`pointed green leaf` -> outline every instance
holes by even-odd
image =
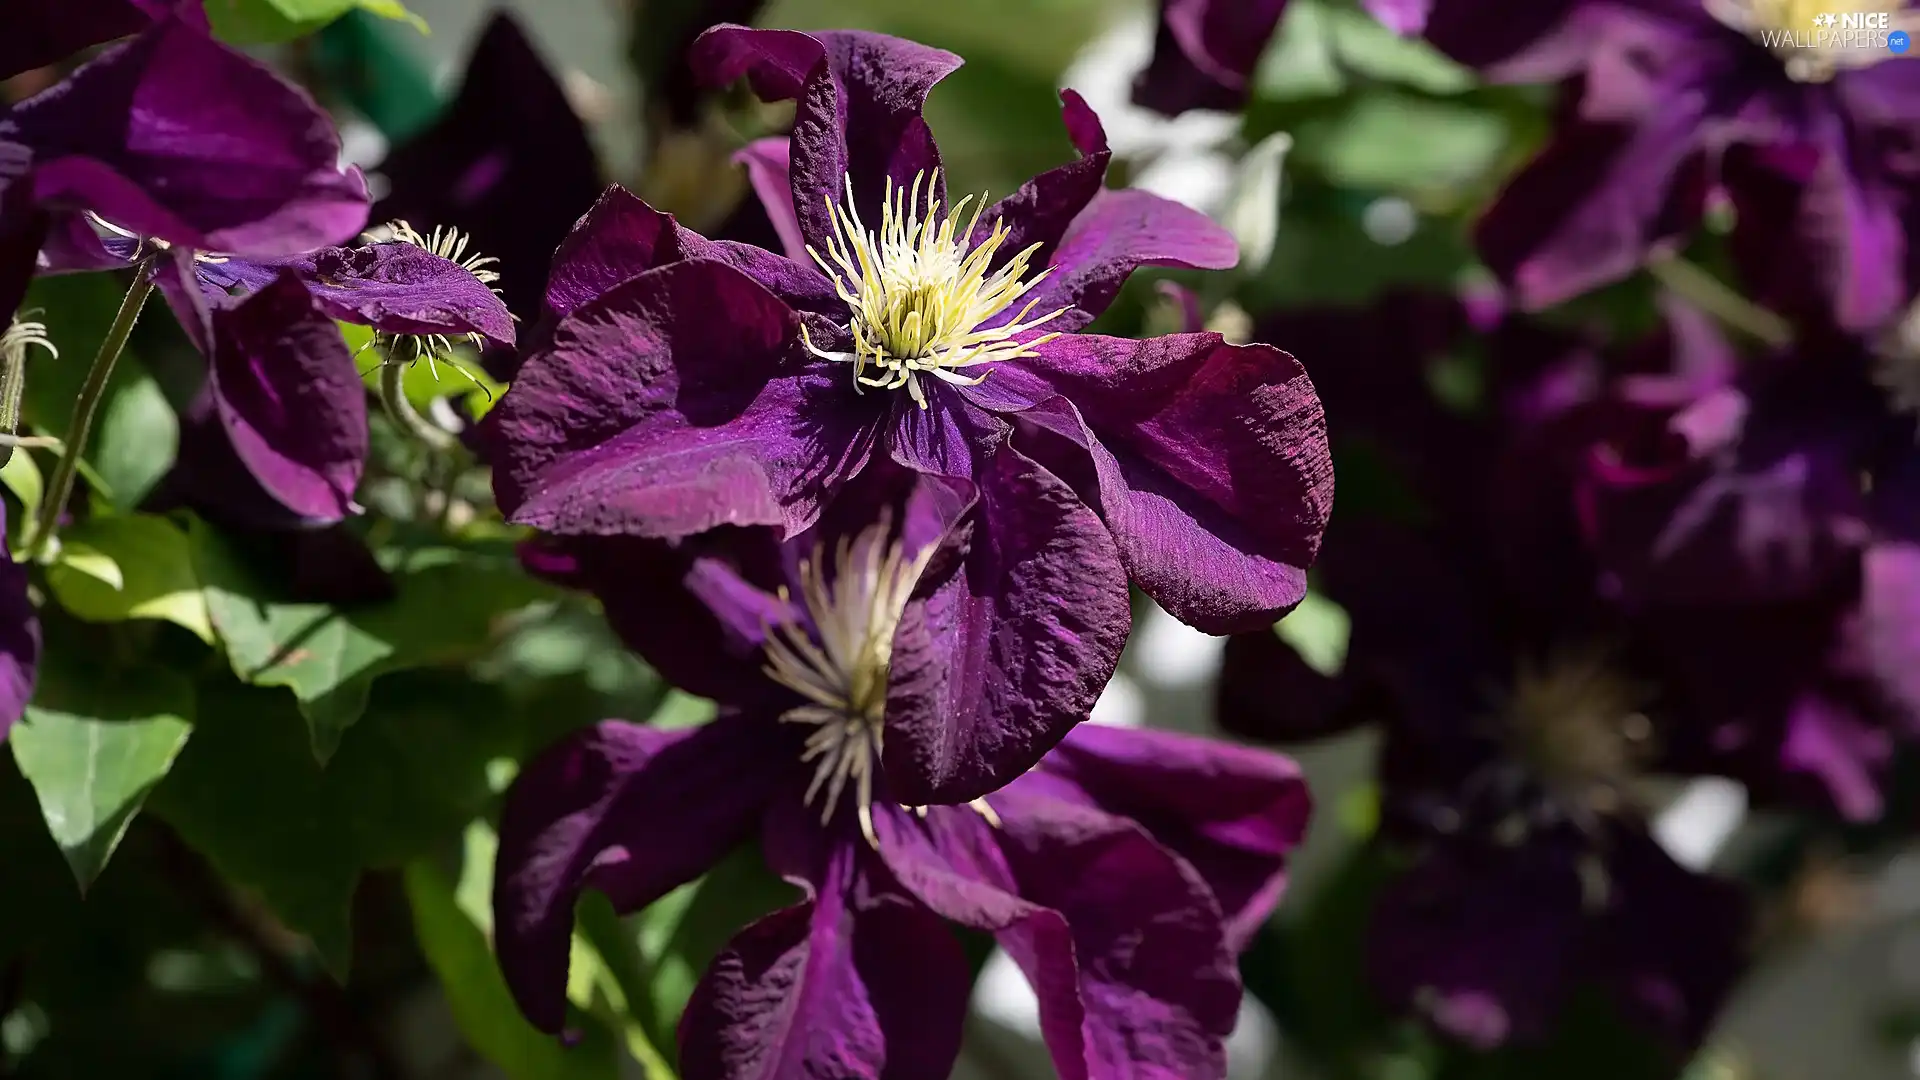
[[[136,514],[95,518],[64,533],[59,561],[48,570],[48,583],[61,605],[78,617],[98,623],[148,618],[173,622],[211,644],[214,636],[186,533],[168,519],[154,515]]]
[[[175,673],[157,668],[117,671],[101,668],[77,669],[60,663],[60,653],[50,653],[40,672],[34,701],[8,737],[19,767],[33,787],[46,822],[83,891],[97,878],[151,789],[168,773],[191,731],[194,702],[193,685]]]
[[[423,34],[428,33],[427,23],[397,0],[205,0],[210,23],[218,37],[239,44],[274,44],[293,40],[319,30],[351,11],[358,9],[385,18],[407,23]]]
[[[177,455],[179,434],[178,418],[156,379],[142,368],[134,367],[123,377],[114,380],[99,412],[90,462],[110,493],[113,507],[127,513],[140,505],[172,466]]]
[[[0,481],[21,501],[22,509],[17,521],[9,523],[14,527],[9,539],[14,545],[12,550],[19,550],[20,531],[34,518],[44,493],[44,480],[37,464],[29,453],[22,451],[11,454],[0,470]]]
[[[1351,633],[1351,619],[1343,607],[1311,588],[1300,604],[1274,626],[1275,633],[1296,651],[1309,667],[1329,678],[1337,677],[1344,666]]]

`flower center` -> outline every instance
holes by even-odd
[[[899,540],[889,542],[890,522],[886,517],[852,538],[842,538],[835,553],[831,580],[826,573],[824,545],[800,566],[802,602],[807,618],[790,617],[766,635],[767,675],[807,700],[780,716],[783,722],[813,725],[801,761],[814,764],[814,775],[804,797],[809,806],[823,793],[822,822],[830,820],[850,782],[863,835],[877,846],[872,820],[873,783],[882,746],[883,724],[893,640],[910,594],[936,545],[929,544],[919,555],[909,558]]]
[[[1597,650],[1560,653],[1540,664],[1522,663],[1503,711],[1511,748],[1526,763],[1558,813],[1565,813],[1583,826],[1620,809],[1628,785],[1647,756],[1652,730],[1648,717],[1638,709],[1643,693],[1630,681],[1609,666]]]
[[[1790,78],[1804,82],[1824,82],[1840,71],[1865,67],[1907,51],[1904,46],[1894,49],[1890,35],[1920,30],[1911,13],[1905,11],[1905,0],[1706,0],[1707,10],[1719,21],[1755,40],[1778,56]]]
[[[977,245],[969,246],[987,201],[968,196],[944,214],[930,184],[922,207],[923,172],[907,190],[887,183],[879,230],[870,232],[855,211],[850,177],[843,206],[828,203],[835,225],[825,258],[810,245],[808,252],[833,281],[837,294],[851,311],[852,351],[831,352],[818,349],[802,327],[806,348],[824,359],[853,363],[856,388],[906,389],[919,406],[928,407],[921,374],[962,385],[978,384],[987,372],[967,377],[962,370],[1034,354],[1033,349],[1058,334],[1023,340],[1023,336],[1065,312],[1066,307],[1029,320],[1037,297],[1001,325],[985,329],[981,325],[1009,309],[1046,276],[1046,270],[1025,281],[1037,243],[1014,255],[996,270],[992,266],[1011,230],[1003,219]]]
[[[430,235],[422,234],[404,220],[396,220],[363,235],[363,240],[379,243],[395,242],[408,244],[456,264],[497,295],[501,292],[494,284],[501,276],[490,267],[498,264],[497,258],[468,253],[469,238],[457,229],[436,226]],[[476,331],[455,337],[443,334],[391,334],[377,331],[366,347],[381,345],[389,363],[413,364],[425,358],[436,380],[438,376],[437,364],[444,362],[477,386],[486,387],[453,358],[457,341],[466,341],[476,352],[484,348],[485,338]]]

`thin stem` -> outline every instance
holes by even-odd
[[[391,418],[410,436],[435,452],[448,452],[459,446],[459,441],[453,434],[433,424],[419,413],[406,398],[404,387],[404,376],[408,364],[389,360],[381,366],[380,385],[380,397]]]
[[[76,401],[65,437],[66,451],[60,455],[45,493],[33,534],[27,546],[28,560],[37,559],[46,551],[56,535],[60,516],[71,494],[80,457],[88,444],[91,429],[114,367],[153,288],[150,259],[136,266],[133,281],[93,362]]]
[[[1793,342],[1792,326],[1782,316],[1749,300],[1700,267],[1677,256],[1664,256],[1652,259],[1648,264],[1649,273],[1664,286],[1730,327],[1774,348],[1782,348]]]

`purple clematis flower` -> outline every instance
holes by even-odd
[[[305,95],[259,64],[172,18],[97,57],[58,85],[15,106],[0,118],[0,311],[14,310],[34,269],[43,240],[60,221],[87,211],[129,233],[183,250],[237,252],[264,257],[290,256],[354,236],[366,221],[367,195],[359,174],[338,168],[339,142],[328,119]]]
[[[9,79],[26,71],[54,64],[86,48],[138,33],[171,15],[203,31],[208,26],[202,0],[15,0],[0,17],[0,79]]]
[[[1135,341],[1081,333],[1138,265],[1224,268],[1238,257],[1230,235],[1193,211],[1143,192],[1101,189],[1108,153],[1098,121],[1075,94],[1066,93],[1066,127],[1083,155],[991,206],[946,205],[936,148],[919,110],[930,87],[961,62],[952,54],[858,31],[817,35],[722,26],[702,35],[692,60],[716,83],[744,76],[762,97],[799,99],[789,152],[756,154],[756,170],[786,169],[789,194],[768,209],[809,261],[695,236],[629,198],[607,197],[562,248],[549,283],[549,303],[562,320],[489,420],[498,452],[497,496],[511,519],[555,533],[684,536],[724,523],[774,525],[794,536],[871,463],[890,459],[922,473],[980,481],[979,530],[996,535],[1001,514],[1044,519],[1085,538],[1078,574],[1120,567],[1175,615],[1210,633],[1264,624],[1299,601],[1332,493],[1320,408],[1294,358],[1268,345],[1234,346],[1209,333]],[[1000,475],[1028,478],[1021,493],[991,487]],[[987,466],[1003,455],[1018,464],[1005,472]]]
[[[1748,250],[1764,300],[1786,304],[1813,298],[1824,316],[1852,331],[1877,327],[1911,298],[1913,257],[1906,245],[1916,176],[1908,147],[1920,110],[1920,73],[1882,44],[1875,48],[1813,25],[1811,16],[1829,7],[1738,0],[1560,0],[1538,6],[1560,17],[1584,44],[1576,66],[1585,74],[1576,114],[1567,118],[1545,150],[1513,180],[1478,228],[1481,254],[1530,308],[1554,304],[1636,270],[1651,253],[1683,239],[1700,223],[1710,189],[1721,186],[1740,212],[1735,247]]]
[[[518,1003],[539,1028],[562,1029],[573,906],[583,889],[601,890],[622,913],[639,910],[757,835],[770,866],[802,890],[805,898],[744,928],[715,960],[695,990],[680,1024],[680,1068],[688,1079],[947,1076],[956,1056],[971,974],[943,919],[994,934],[1036,986],[1044,1035],[1063,1078],[1224,1076],[1223,1036],[1231,1029],[1241,993],[1233,957],[1275,905],[1308,812],[1308,795],[1292,763],[1276,756],[1183,736],[1080,727],[1025,776],[968,807],[901,808],[878,756],[924,669],[922,623],[938,605],[921,580],[954,560],[939,539],[956,503],[941,481],[923,480],[908,504],[897,536],[884,520],[851,533],[833,527],[780,547],[765,529],[708,548],[731,559],[654,541],[619,538],[568,539],[541,559],[605,598],[614,626],[677,683],[718,696],[721,718],[697,729],[668,732],[612,720],[576,735],[531,764],[510,789],[502,817],[495,895],[497,956]],[[742,573],[764,565],[760,583]]]
[[[42,643],[40,624],[28,593],[29,567],[14,561],[5,541],[7,509],[0,501],[0,741],[4,741],[12,726],[20,720],[33,694]],[[0,336],[0,349],[18,347]]]
[[[375,208],[375,219],[426,222],[463,232],[473,247],[512,269],[500,284],[509,311],[529,326],[540,317],[545,268],[577,219],[590,208],[603,187],[589,135],[560,85],[514,17],[497,12],[474,47],[459,92],[435,125],[392,151],[379,168],[390,188]]]
[[[1669,733],[1699,726],[1684,705],[1660,696],[1639,630],[1605,602],[1578,526],[1572,479],[1591,421],[1586,408],[1601,387],[1598,355],[1578,337],[1553,337],[1511,316],[1489,326],[1490,312],[1436,298],[1396,298],[1386,310],[1288,315],[1276,332],[1335,337],[1354,345],[1321,383],[1332,411],[1350,419],[1336,452],[1348,460],[1372,459],[1374,501],[1341,509],[1316,572],[1316,588],[1346,610],[1352,629],[1340,671],[1326,675],[1271,631],[1231,638],[1218,694],[1220,722],[1239,733],[1284,742],[1378,720],[1386,729],[1380,769],[1384,838],[1413,850],[1413,868],[1388,886],[1374,915],[1369,966],[1381,994],[1459,1039],[1480,1046],[1544,1037],[1573,990],[1587,983],[1609,988],[1623,1007],[1684,1049],[1699,1040],[1742,968],[1747,910],[1738,889],[1675,865],[1645,833],[1637,782]],[[1472,411],[1443,407],[1427,388],[1431,370],[1471,332],[1487,344],[1488,400]]]

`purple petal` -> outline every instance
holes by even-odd
[[[1064,122],[1081,159],[1038,175],[1013,194],[993,204],[983,214],[973,234],[973,243],[980,243],[1004,220],[1009,230],[995,264],[1001,265],[1032,245],[1040,245],[1031,257],[1033,265],[1047,265],[1052,259],[1056,245],[1073,222],[1101,190],[1111,156],[1104,131],[1095,113],[1075,90],[1061,90]]]
[[[795,214],[790,175],[790,140],[783,136],[756,139],[736,153],[733,159],[745,167],[751,184],[778,235],[787,259],[804,263],[809,259],[799,221]]]
[[[1174,616],[1210,634],[1264,628],[1300,601],[1331,508],[1333,478],[1321,406],[1303,369],[1292,357],[1270,345],[1229,346],[1216,334],[1190,334],[1137,341],[1091,335],[1064,336],[1043,347],[1041,357],[1021,362],[1077,408],[1083,427],[1054,404],[1020,413],[1091,452],[1098,477],[1098,504],[1134,580]]]
[[[289,255],[347,241],[365,227],[367,192],[359,173],[338,168],[339,142],[329,119],[307,96],[265,67],[196,31],[171,22],[107,52],[62,83],[16,107],[11,115],[20,141],[34,149],[33,192],[39,202],[92,209],[125,229],[182,246],[262,257]]]
[[[1222,729],[1244,738],[1283,743],[1315,738],[1345,730],[1358,720],[1346,706],[1350,692],[1345,680],[1332,679],[1315,669],[1269,628],[1228,638],[1216,687],[1215,717]]]
[[[797,317],[782,302],[738,271],[716,262],[701,260],[670,264],[635,277],[561,321],[551,342],[528,356],[512,388],[487,418],[499,505],[513,520],[555,532],[680,537],[722,524],[782,525],[791,536],[811,523],[831,486],[859,471],[872,442],[871,413],[845,391],[844,378],[818,364],[795,362]]]
[[[1864,553],[1860,606],[1860,638],[1867,663],[1885,693],[1912,722],[1920,722],[1920,666],[1913,659],[1920,655],[1920,545],[1906,541],[1876,543]]]
[[[555,250],[545,293],[546,310],[559,319],[639,274],[685,257],[677,241],[681,231],[670,214],[658,212],[620,185],[610,185],[572,228]]]
[[[813,900],[769,915],[744,930],[717,956],[693,994],[680,1023],[681,1073],[690,1080],[770,1080],[777,1077],[830,1077],[851,1080],[909,1080],[948,1076],[957,1058],[971,977],[965,953],[938,917],[898,889],[884,867],[855,867],[862,860],[859,848],[837,848],[820,891]]]
[[[1522,307],[1535,309],[1555,304],[1637,270],[1655,244],[1687,234],[1700,215],[1698,183],[1701,107],[1697,100],[1683,96],[1635,129],[1583,121],[1563,125],[1555,138],[1507,187],[1479,223],[1476,240],[1483,259],[1513,290]]]
[[[1417,1010],[1442,1031],[1478,1048],[1492,1048],[1513,1038],[1534,1039],[1546,1034],[1573,986],[1583,943],[1583,899],[1579,873],[1559,852],[1529,846],[1470,855],[1449,849],[1432,853],[1381,893],[1372,916],[1367,964],[1373,983],[1396,1008]]]
[[[200,0],[14,0],[7,9],[5,26],[0,28],[0,79],[8,79],[29,70],[53,65],[88,47],[143,31],[156,21],[176,12],[180,19],[204,32],[207,19]]]
[[[1022,784],[1047,777],[1059,781],[1078,802],[1139,823],[1155,840],[1192,865],[1209,886],[1225,913],[1228,947],[1242,951],[1276,906],[1284,888],[1286,858],[1302,840],[1311,810],[1311,797],[1295,763],[1276,753],[1175,733],[1085,724],[1074,729]]]
[[[429,232],[436,226],[456,227],[468,235],[473,251],[499,259],[500,285],[508,308],[528,323],[539,317],[546,267],[555,250],[602,189],[594,148],[564,89],[513,16],[496,11],[474,47],[458,95],[432,127],[397,147],[379,167],[389,181],[389,192],[374,210],[377,221],[406,220]]]
[[[1198,108],[1236,112],[1249,99],[1249,80],[1285,9],[1285,0],[1162,0],[1159,30],[1151,63],[1134,84],[1134,102],[1169,116]]]
[[[212,315],[214,348],[209,383],[221,423],[241,461],[265,489],[292,512],[314,523],[336,521],[357,510],[353,498],[368,452],[366,392],[338,327],[317,308],[303,284],[290,272],[239,305]]]
[[[1068,306],[1075,309],[1047,324],[1047,330],[1063,332],[1081,329],[1104,312],[1132,272],[1143,265],[1220,271],[1237,265],[1240,248],[1230,233],[1200,212],[1142,190],[1098,190],[1086,209],[1073,222],[1053,253],[1048,276],[1022,298],[1022,306],[1032,300],[1035,315]],[[995,322],[1007,322],[1018,312],[1016,308]]]
[[[537,1027],[556,1034],[564,1023],[569,944],[576,901],[586,888],[604,892],[621,914],[634,912],[701,873],[754,833],[771,784],[794,764],[782,740],[764,738],[771,722],[765,716],[726,716],[700,728],[667,732],[611,720],[577,733],[528,764],[508,791],[502,813],[493,899],[497,957],[518,1005]]]
[[[910,607],[896,636],[888,703],[884,761],[892,795],[911,805],[964,802],[996,789],[1028,769],[1086,716],[1112,676],[1131,624],[1124,570],[1106,529],[1065,483],[1012,448],[1003,448],[976,474],[978,509],[963,566],[923,601]]]
[[[21,718],[34,690],[42,642],[37,614],[28,594],[29,568],[13,559],[5,544],[7,508],[0,502],[0,741],[4,741],[12,726]]]
[[[711,85],[724,85],[744,76],[764,101],[797,100],[792,136],[791,175],[793,202],[803,237],[821,249],[835,230],[828,206],[842,203],[851,177],[856,208],[864,220],[877,221],[887,182],[910,187],[918,174],[927,173],[939,198],[939,156],[920,112],[932,87],[961,64],[960,57],[910,41],[862,31],[835,31],[810,34],[722,25],[706,32],[695,42],[689,63]]]
[[[1362,0],[1362,5],[1385,26],[1403,36],[1418,36],[1424,29],[1429,15],[1435,4],[1435,0]]]
[[[391,334],[452,335],[479,333],[499,345],[512,347],[515,337],[512,318],[503,300],[463,266],[403,241],[352,248],[326,248],[284,265],[298,272],[322,311],[338,320],[368,326]]]

